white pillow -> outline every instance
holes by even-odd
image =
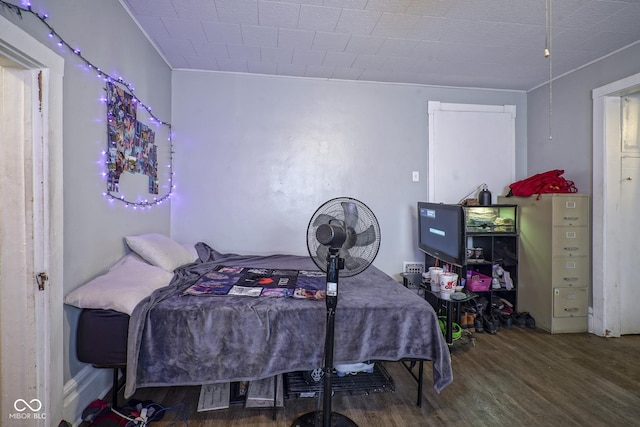
[[[64,303],[81,308],[106,309],[118,311],[130,315],[137,304],[157,289],[168,286],[174,274],[161,268],[150,265],[143,261],[130,257],[120,264],[113,267],[106,273],[77,288],[65,296]]]
[[[172,272],[180,266],[194,262],[197,259],[186,248],[163,234],[152,233],[133,236],[126,236],[125,240],[128,246],[135,252],[151,264]]]
[[[132,251],[130,251],[111,265],[108,270],[111,270],[117,268],[128,260],[132,258],[133,258],[141,262],[147,264],[151,265],[136,253]]]

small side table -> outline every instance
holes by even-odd
[[[449,346],[453,346],[453,322],[460,324],[460,304],[469,301],[478,296],[477,294],[465,290],[465,298],[456,300],[450,299],[444,299],[440,297],[440,292],[431,291],[429,283],[423,282],[422,275],[417,273],[402,273],[403,281],[403,285],[410,289],[419,289],[418,295],[422,294],[424,299],[428,301],[437,313],[441,313],[445,318],[445,330],[444,332],[445,340]]]

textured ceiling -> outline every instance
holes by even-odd
[[[275,75],[468,87],[527,90],[548,82],[550,74],[556,77],[640,40],[640,0],[274,0],[119,0],[172,68],[223,71]],[[548,38],[551,49],[550,60],[543,55]],[[549,5],[551,26],[547,25],[547,5]]]

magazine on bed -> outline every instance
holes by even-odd
[[[181,295],[210,296],[226,296],[279,297],[290,297],[321,300],[325,299],[326,277],[324,272],[317,270],[297,270],[228,266],[221,265],[201,276],[198,281],[184,291]]]

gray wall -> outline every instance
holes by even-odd
[[[528,143],[527,154],[529,175],[551,169],[564,169],[566,178],[575,182],[579,192],[591,195],[593,186],[593,113],[592,90],[621,79],[640,72],[640,42],[554,81],[552,87],[552,140],[548,141],[549,105],[549,85],[528,92]],[[593,307],[594,288],[608,285],[593,283],[589,290],[589,305]],[[592,217],[592,221],[602,221],[602,218]],[[600,317],[602,313],[595,313],[596,317]]]
[[[48,37],[49,31],[36,17],[24,12],[21,19],[1,6],[1,14],[65,58],[63,131],[64,145],[64,194],[57,195],[64,198],[64,284],[52,282],[51,286],[63,286],[65,294],[106,270],[109,265],[126,252],[122,236],[150,231],[169,232],[170,204],[144,211],[126,208],[120,203],[110,203],[102,195],[106,188],[105,181],[101,174],[104,168],[102,152],[106,147],[106,107],[99,101],[104,95],[104,83],[94,71],[89,71],[77,57],[60,48]],[[170,122],[171,82],[171,71],[116,0],[102,1],[32,0],[33,10],[50,15],[47,22],[71,45],[79,49],[89,61],[113,76],[121,76],[135,87],[136,96],[152,107],[155,115],[161,119]],[[84,366],[75,357],[75,327],[79,310],[65,306],[63,336],[65,352],[64,381],[68,381]]]
[[[428,101],[480,104],[515,104],[517,109],[516,136],[517,174],[523,176],[526,163],[526,94],[521,92],[444,88],[409,85],[354,82],[188,71],[173,71],[173,122],[176,139],[175,169],[178,186],[172,205],[171,225],[172,237],[185,242],[204,241],[222,252],[261,254],[280,253],[306,254],[306,230],[310,217],[322,203],[334,197],[349,196],[361,200],[373,210],[381,224],[382,243],[375,265],[390,275],[398,275],[404,262],[424,259],[417,250],[415,213],[417,201],[427,199]],[[460,158],[448,160],[463,171],[468,159],[460,152]],[[412,171],[420,171],[420,182],[412,182]],[[481,183],[469,182],[470,190]]]
[[[635,45],[587,66],[554,81],[552,87],[552,113],[551,126],[553,139],[549,141],[549,86],[545,85],[529,92],[527,98],[528,109],[527,126],[528,131],[527,144],[527,176],[551,169],[564,169],[566,178],[574,181],[580,193],[592,194],[592,90],[596,88],[640,72],[640,43]]]

